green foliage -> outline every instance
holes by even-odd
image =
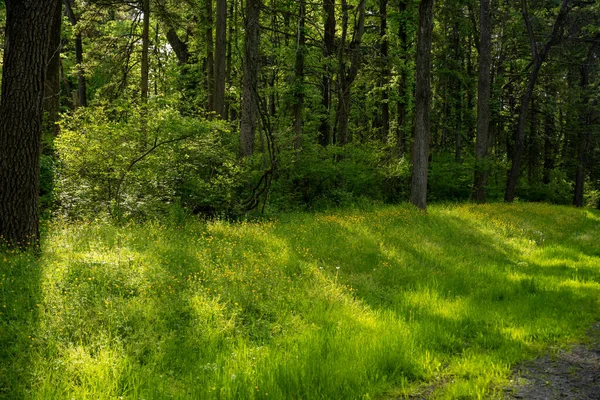
[[[385,171],[383,167],[384,155],[381,147],[375,143],[351,144],[343,147],[337,146],[324,147],[314,144],[307,144],[300,153],[293,150],[283,151],[280,155],[280,167],[277,178],[274,184],[271,202],[276,209],[296,208],[323,209],[356,205],[371,201],[383,200],[385,178]]]
[[[597,318],[600,292],[599,212],[538,204],[431,206],[427,215],[407,205],[359,211],[286,215],[282,220],[251,223],[199,222],[188,217],[183,209],[172,209],[173,225],[154,222],[116,226],[105,222],[51,223],[43,237],[41,255],[5,251],[0,258],[0,398],[57,399],[288,399],[362,399],[415,397],[426,392],[432,398],[493,398],[508,382],[514,365],[546,352],[548,348],[581,340]]]
[[[57,184],[58,188],[61,213],[73,217],[89,217],[105,212],[121,217],[135,217],[161,214],[170,204],[179,203],[189,208],[204,207],[216,212],[229,211],[234,205],[235,193],[243,181],[243,170],[237,163],[226,126],[217,122],[212,122],[181,116],[179,112],[167,106],[153,107],[147,110],[133,106],[115,107],[100,105],[94,107],[80,108],[72,115],[64,118],[60,137],[56,139],[56,149],[60,163],[60,171]]]

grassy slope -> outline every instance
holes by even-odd
[[[512,366],[550,346],[580,340],[593,321],[600,319],[600,212],[537,204],[432,207],[427,216],[407,206],[377,208],[372,211],[288,216],[277,222],[238,224],[189,222],[184,228],[169,228],[155,224],[119,228],[100,223],[50,227],[39,261],[30,255],[0,255],[0,398],[153,399],[313,399],[392,398],[418,392],[443,398],[490,397],[506,381]]]

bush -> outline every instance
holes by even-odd
[[[74,114],[63,119],[61,134],[56,140],[56,150],[59,160],[59,170],[57,184],[60,212],[70,217],[89,217],[105,212],[118,217],[145,217],[166,212],[171,204],[180,204],[198,212],[207,211],[214,213],[225,212],[234,207],[236,194],[243,179],[243,169],[237,162],[229,131],[222,123],[181,116],[177,110],[169,107],[156,108],[151,105],[148,111],[149,118],[145,121],[139,108],[133,107],[109,107],[104,104],[92,107],[78,109]]]

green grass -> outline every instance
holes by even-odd
[[[371,210],[285,216],[277,221],[235,224],[187,221],[183,228],[152,223],[117,227],[107,223],[53,224],[44,237],[41,256],[12,253],[0,256],[0,399],[390,399],[418,393],[441,398],[490,398],[498,394],[515,364],[543,353],[550,347],[582,340],[588,327],[600,317],[600,212],[539,204],[433,206],[427,215],[405,205]]]

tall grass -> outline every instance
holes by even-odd
[[[367,212],[352,211],[284,216],[280,220],[235,224],[188,221],[182,226],[154,223],[121,227],[102,222],[72,224],[54,223],[44,237],[42,255],[7,253],[0,256],[0,398],[16,399],[374,399],[419,395],[443,398],[487,398],[497,396],[515,364],[540,354],[550,347],[581,340],[587,328],[600,317],[600,212],[537,204],[495,205],[434,206],[427,215],[407,206],[383,207]]]

